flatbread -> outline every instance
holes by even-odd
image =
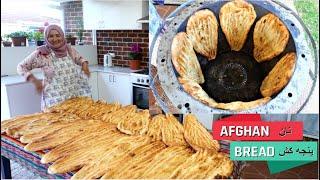
[[[140,170],[148,167],[149,163],[151,163],[155,156],[160,152],[166,147],[164,143],[160,141],[156,141],[151,143],[144,146],[142,146],[130,153],[130,156],[132,156],[132,158],[125,162],[117,166],[110,169],[101,179],[108,179],[112,178],[117,179],[126,179],[133,178],[134,175],[138,176],[144,172],[138,171]]]
[[[163,114],[159,114],[159,115],[154,116],[150,121],[147,134],[151,139],[153,141],[161,141],[162,139],[162,126],[166,118]]]
[[[233,170],[233,162],[229,159],[227,155],[223,153],[211,153],[205,150],[203,151],[199,151],[195,153],[190,157],[182,164],[171,174],[169,178],[172,179],[214,179],[218,177],[216,176],[223,177],[230,177],[231,174]]]
[[[132,115],[127,118],[122,119],[118,124],[117,126],[118,130],[126,134],[131,135],[142,135],[146,133],[148,129],[149,121],[150,121],[149,118],[150,117],[149,110],[143,110],[143,111],[136,113],[132,113]]]
[[[199,122],[195,116],[191,114],[187,114],[184,119],[183,126],[184,124],[184,136],[186,140],[191,147],[197,151],[201,151],[206,150],[214,152],[217,152],[220,148],[218,141],[214,140],[210,134],[204,126]]]
[[[293,52],[289,53],[288,53],[282,57],[265,78],[262,83],[260,90],[261,94],[265,97],[268,97],[273,95],[277,93],[283,89],[288,83],[293,74],[296,61],[296,54]]]
[[[155,156],[153,160],[146,169],[142,169],[142,174],[138,171],[139,174],[134,174],[132,178],[147,179],[159,179],[168,178],[171,174],[177,167],[188,159],[192,154],[192,153],[191,149],[181,146],[172,146],[163,150]]]
[[[127,105],[129,106],[122,107],[122,108],[112,112],[104,114],[101,119],[103,121],[115,124],[118,124],[121,120],[126,119],[130,117],[131,117],[131,115],[137,111],[137,107],[134,105]]]
[[[261,62],[270,60],[274,57],[278,56],[281,52],[283,52],[288,42],[289,38],[289,32],[285,25],[284,24],[278,17],[271,13],[269,13],[261,18],[256,24],[254,30],[253,38],[254,44],[253,56],[257,62]]]
[[[208,60],[214,60],[217,54],[218,34],[218,23],[216,18],[214,14],[211,10],[207,9],[203,9],[205,10],[200,10],[194,13],[188,20],[186,31],[188,35],[188,36],[191,41],[196,52],[197,52],[208,58]]]
[[[184,130],[182,124],[171,114],[167,114],[165,119],[162,124],[162,141],[168,146],[188,146],[188,145],[184,138]]]
[[[192,43],[188,38],[186,33],[184,32],[180,32],[174,37],[171,48],[172,54],[172,62],[175,68],[181,77],[183,77],[191,79],[196,82],[201,84],[204,83],[204,77],[202,73],[200,65],[198,61],[195,53],[193,49]]]
[[[193,97],[206,105],[214,108],[215,107],[217,106],[217,102],[208,95],[202,88],[199,84],[189,79],[185,78],[178,78],[179,81],[183,87],[184,90]]]
[[[248,102],[237,101],[228,103],[218,103],[216,107],[222,109],[230,110],[235,111],[241,111],[251,109],[256,107],[261,106],[265,104],[271,100],[271,98],[269,97],[265,97],[263,98]]]
[[[254,22],[256,17],[256,13],[253,6],[249,3],[243,0],[237,0],[229,2],[222,6],[219,13],[220,23],[222,30],[226,36],[228,42],[231,48],[231,50],[237,51],[241,50],[247,38],[248,32],[249,34],[250,29]]]

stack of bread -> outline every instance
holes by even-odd
[[[219,144],[197,120],[192,114],[186,115],[183,125],[172,115],[158,115],[150,118],[148,110],[139,111],[133,105],[122,107],[118,104],[108,104],[100,101],[96,102],[88,98],[74,98],[66,101],[41,113],[17,117],[1,122],[1,133],[20,139],[21,143],[26,143],[25,150],[32,151],[47,150],[40,163],[52,163],[47,171],[52,174],[75,171],[72,179],[115,178],[198,178],[230,177],[233,170],[233,163],[226,154],[219,152]]]

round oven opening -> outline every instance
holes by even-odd
[[[234,50],[229,43],[225,33],[222,29],[220,19],[220,10],[225,4],[231,2],[223,1],[217,1],[215,2],[205,2],[190,16],[184,19],[182,23],[178,26],[176,34],[183,32],[190,38],[187,31],[189,18],[197,12],[204,10],[208,10],[212,12],[216,18],[218,26],[217,35],[218,35],[216,55],[213,59],[202,54],[193,47],[197,60],[199,63],[204,79],[204,83],[198,83],[205,93],[218,104],[224,103],[222,106],[214,105],[214,108],[229,109],[229,105],[225,106],[225,103],[242,102],[244,103],[254,101],[265,98],[270,98],[270,99],[262,103],[248,106],[248,108],[252,108],[255,106],[260,106],[265,104],[272,98],[275,98],[285,87],[289,81],[290,77],[283,85],[281,78],[281,72],[284,76],[287,73],[274,70],[277,63],[279,68],[286,66],[286,62],[282,63],[279,61],[290,53],[296,53],[295,43],[288,27],[280,20],[287,30],[288,32],[288,39],[284,49],[279,53],[271,58],[261,61],[256,59],[254,55],[254,31],[258,21],[270,14],[275,14],[258,5],[253,2],[246,1],[245,3],[252,5],[256,14],[256,17],[249,30],[245,41],[240,50]],[[279,74],[272,78],[275,78],[273,87],[267,87],[273,90],[273,92],[267,92],[260,90],[269,85],[262,84],[268,75],[277,73]],[[190,93],[191,91],[186,89],[183,83],[182,85],[185,91],[196,99],[202,102],[206,101],[194,95],[199,93]],[[181,77],[181,74],[175,65],[173,66],[176,77]],[[295,66],[291,65],[292,71],[290,76],[292,76]],[[280,83],[283,87],[275,87]],[[265,20],[260,23],[269,23]],[[266,34],[266,36],[270,36],[270,34]],[[199,41],[203,41],[202,37]],[[227,27],[230,28],[237,28],[235,27]],[[205,32],[199,32],[200,34]],[[208,103],[212,105],[214,103]]]

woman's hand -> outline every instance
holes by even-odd
[[[43,90],[43,88],[42,81],[37,79],[37,78],[32,75],[30,75],[28,79],[28,81],[33,83],[38,93],[41,94]]]
[[[88,62],[84,62],[82,65],[82,69],[85,74],[89,77],[90,77],[90,72],[88,66]]]

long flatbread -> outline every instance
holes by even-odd
[[[197,151],[208,150],[213,152],[217,152],[220,148],[218,141],[214,140],[210,134],[205,127],[201,124],[200,123],[194,115],[190,114],[189,114],[185,116],[183,124],[184,126],[184,136],[186,140],[191,147]]]
[[[218,23],[216,18],[214,14],[211,10],[207,9],[203,9],[205,10],[200,10],[194,13],[188,20],[186,31],[191,41],[196,52],[200,53],[208,58],[208,60],[214,60],[217,54],[218,34]]]
[[[283,89],[288,83],[290,79],[293,74],[296,61],[296,54],[292,52],[288,53],[282,57],[279,61],[269,73],[265,79],[264,79],[260,88],[260,90],[261,94],[265,97],[269,97],[277,93]]]
[[[172,62],[175,68],[181,77],[190,79],[200,84],[204,83],[204,77],[202,73],[201,68],[196,55],[193,49],[193,47],[192,43],[185,32],[180,32],[174,37],[171,48],[172,54]]]
[[[219,13],[220,23],[222,30],[226,36],[228,42],[231,48],[231,50],[237,51],[241,50],[247,38],[248,32],[249,34],[250,29],[254,22],[256,17],[256,13],[253,6],[249,3],[243,0],[236,0],[229,2],[222,6]]]
[[[289,32],[285,25],[284,24],[278,17],[271,13],[269,13],[261,18],[256,24],[254,30],[253,36],[254,46],[253,55],[255,59],[257,62],[261,62],[270,60],[278,55],[282,52],[283,52],[288,42],[289,38]]]

